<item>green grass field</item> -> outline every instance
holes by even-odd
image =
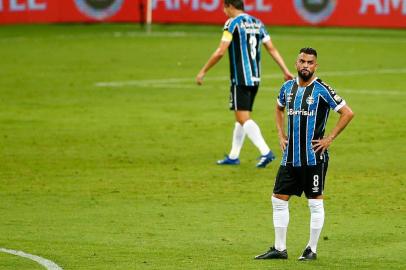
[[[325,192],[326,221],[319,244],[317,262],[305,263],[296,261],[308,240],[309,212],[305,198],[291,198],[288,243],[289,261],[256,261],[252,258],[273,244],[272,208],[269,200],[280,159],[274,116],[274,108],[282,77],[270,57],[264,54],[262,65],[264,78],[257,99],[253,117],[260,126],[268,143],[278,154],[278,160],[262,171],[255,168],[258,151],[247,139],[241,155],[241,165],[237,167],[218,167],[214,162],[230,150],[233,114],[228,111],[228,61],[227,57],[209,73],[202,88],[194,84],[195,75],[219,43],[222,26],[154,26],[152,34],[146,35],[138,25],[47,25],[41,26],[1,26],[0,32],[0,248],[19,250],[51,260],[64,269],[358,269],[405,269],[406,263],[406,31],[324,28],[269,28],[274,42],[292,70],[299,47],[311,46],[319,51],[319,77],[334,87],[356,113],[355,119],[331,146],[331,157]],[[41,265],[21,257],[0,253],[0,269],[44,269]],[[327,130],[331,129],[339,117],[332,112]]]

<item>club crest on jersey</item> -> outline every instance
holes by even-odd
[[[116,14],[121,8],[124,0],[74,0],[77,7],[82,13],[93,19],[102,20],[112,16]]]
[[[296,11],[304,20],[313,24],[316,24],[326,20],[330,17],[335,10],[337,0],[293,0]]]
[[[307,97],[306,102],[309,106],[310,105],[314,104],[314,98],[312,96],[308,96],[310,97]]]

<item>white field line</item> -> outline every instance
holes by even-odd
[[[119,81],[101,82],[96,82],[93,86],[100,87],[112,87],[110,88],[119,87],[129,86],[150,87],[155,87],[162,88],[160,87],[171,88],[191,88],[191,85],[194,84],[194,78],[169,78],[167,79],[160,79],[138,80]],[[327,76],[335,77],[346,76],[353,76],[370,75],[372,76],[382,74],[406,74],[406,69],[378,69],[376,70],[359,70],[337,71],[328,71],[320,73],[320,77]],[[229,78],[225,76],[213,77],[208,76],[206,80],[213,81],[225,81]],[[267,74],[262,76],[263,79],[280,78],[283,76],[280,74]],[[190,84],[188,85],[178,85],[180,84]]]
[[[10,250],[11,249],[0,248],[0,252],[6,253],[22,257],[32,260],[38,263],[46,268],[46,269],[51,270],[63,270],[63,269],[53,262],[51,261],[38,256],[26,253],[22,251]]]
[[[194,78],[178,78],[160,79],[138,80],[117,81],[105,82],[96,82],[93,86],[100,87],[113,87],[134,86],[147,86],[160,85],[160,86],[172,84],[187,83],[194,83]],[[221,77],[210,77],[209,80],[212,81],[220,81],[227,80],[227,77],[223,76]]]
[[[153,31],[149,33],[140,31],[133,31],[128,31],[105,32],[90,34],[68,34],[40,37],[42,36],[26,36],[4,37],[0,37],[0,42],[23,41],[37,39],[74,39],[76,40],[81,39],[102,37],[125,38],[153,38],[157,37],[176,38],[205,37],[219,37],[220,39],[221,34],[214,32],[197,32],[193,33],[182,31]],[[386,43],[395,44],[402,43],[406,43],[406,39],[402,38],[374,38],[372,32],[370,36],[350,36],[346,37],[338,34],[325,36],[312,36],[313,40],[344,42],[351,42]],[[302,39],[301,36],[286,34],[276,34],[274,40],[295,40]]]

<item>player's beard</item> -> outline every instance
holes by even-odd
[[[312,77],[314,73],[315,72],[311,72],[307,70],[306,69],[307,73],[307,74],[302,72],[302,70],[300,70],[299,72],[298,70],[298,75],[302,80],[306,82],[309,81]]]

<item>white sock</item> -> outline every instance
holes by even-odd
[[[246,121],[243,126],[245,132],[248,136],[249,138],[259,150],[261,153],[261,155],[265,155],[269,153],[270,149],[266,143],[261,133],[259,126],[251,119],[247,121]]]
[[[308,203],[310,210],[311,217],[310,222],[310,238],[308,244],[308,245],[315,254],[317,251],[317,245],[319,238],[324,222],[324,209],[323,200],[321,199],[310,199],[309,198]]]
[[[240,123],[236,122],[235,125],[233,133],[232,147],[230,152],[229,157],[231,159],[235,159],[239,158],[240,152],[244,142],[245,136],[245,132],[243,127]]]
[[[289,221],[289,214],[288,201],[281,200],[272,196],[273,214],[273,220],[275,232],[275,249],[282,251],[286,249],[286,241],[287,229]]]

